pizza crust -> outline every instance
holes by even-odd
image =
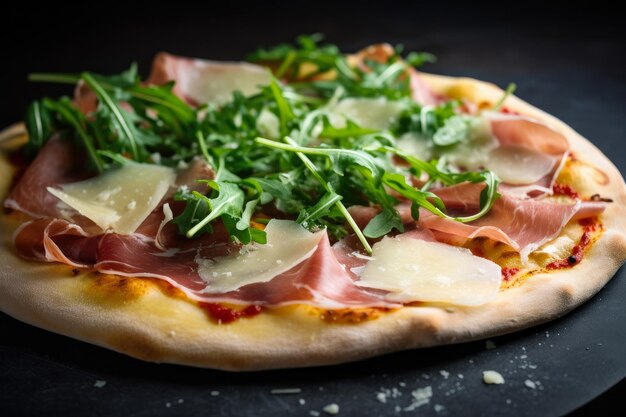
[[[605,184],[598,183],[594,176],[584,176],[576,186],[591,190],[614,200],[602,217],[605,230],[601,238],[586,254],[584,260],[573,268],[534,275],[520,286],[502,291],[495,301],[481,307],[431,306],[408,307],[379,314],[378,318],[357,323],[327,323],[321,310],[303,305],[266,310],[258,316],[223,325],[211,320],[201,308],[151,279],[125,278],[82,272],[75,275],[70,266],[30,262],[18,258],[13,248],[12,235],[19,223],[12,215],[0,214],[0,308],[6,313],[27,323],[145,360],[237,371],[311,366],[342,363],[406,349],[463,342],[500,335],[549,321],[570,311],[590,298],[608,282],[626,258],[626,186],[618,170],[598,149],[562,122],[515,97],[509,97],[506,102],[507,108],[542,120],[567,137],[577,157],[602,169],[611,181]],[[504,93],[494,85],[471,79],[422,74],[424,80],[438,92],[454,97],[464,97],[472,101],[495,103]],[[5,198],[11,180],[10,174],[0,178],[0,197]],[[12,172],[6,156],[0,156],[0,172]]]

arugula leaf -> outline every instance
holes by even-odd
[[[341,196],[332,191],[324,194],[320,200],[313,206],[302,210],[299,215],[296,221],[305,227],[309,227],[309,223],[314,222],[329,213],[342,198]]]
[[[199,197],[196,195],[186,191],[178,191],[174,197],[175,201],[183,201],[187,203],[183,212],[178,216],[174,218],[172,222],[178,225],[180,233],[187,235],[189,231],[198,225],[200,221],[208,216],[210,212],[210,207],[206,199]],[[207,222],[193,234],[198,235],[204,233],[212,233],[212,228],[211,224]]]
[[[93,90],[99,99],[109,110],[111,112],[117,123],[118,128],[124,138],[128,141],[133,159],[140,161],[142,160],[135,133],[135,130],[129,121],[126,114],[105,90],[97,80],[89,73],[82,73],[82,78]]]
[[[82,144],[87,152],[88,158],[91,163],[98,173],[104,171],[104,166],[101,160],[97,154],[94,145],[94,141],[87,131],[85,127],[87,123],[85,116],[73,106],[69,99],[65,98],[56,102],[48,99],[44,99],[43,103],[45,107],[51,111],[56,113],[61,121],[75,129],[76,134],[80,139]]]
[[[28,138],[27,154],[34,155],[39,151],[50,137],[53,131],[52,121],[52,117],[49,110],[39,101],[34,101],[28,107],[25,120],[29,139]]]
[[[194,226],[186,232],[187,237],[191,238],[213,220],[221,216],[226,215],[234,219],[240,219],[242,214],[244,202],[244,193],[237,185],[225,182],[219,182],[211,180],[203,181],[211,188],[218,192],[217,197],[211,199],[196,191],[191,192],[196,198],[205,200],[211,211],[201,220]]]
[[[452,116],[445,121],[444,125],[437,130],[432,137],[433,143],[439,146],[448,146],[455,145],[463,141],[468,137],[469,131],[469,126],[467,120],[461,116]]]
[[[391,207],[386,207],[369,222],[363,231],[366,236],[372,238],[378,238],[383,236],[395,229],[400,232],[404,232],[404,226],[399,214],[395,208]]]

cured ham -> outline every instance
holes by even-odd
[[[91,267],[98,271],[126,276],[149,277],[164,279],[199,301],[212,302],[250,303],[276,305],[307,302],[330,308],[345,306],[390,306],[395,304],[387,302],[378,293],[359,288],[355,285],[350,275],[334,256],[326,232],[311,256],[291,269],[278,275],[268,282],[246,285],[235,291],[214,294],[210,293],[210,286],[199,276],[196,261],[198,254],[205,258],[217,258],[230,255],[238,251],[240,246],[229,241],[227,234],[216,231],[199,243],[195,242],[187,247],[160,250],[154,242],[137,234],[127,235],[108,233],[90,236],[79,227],[58,219],[42,219],[24,224],[16,233],[15,242],[18,253],[28,259],[52,262],[59,262],[78,267]]]
[[[491,151],[487,167],[493,170],[500,176],[504,183],[502,188],[509,193],[522,197],[528,196],[533,197],[552,193],[552,187],[569,153],[569,143],[563,135],[545,125],[527,117],[489,112],[483,112],[483,116],[490,122],[492,133],[498,141],[500,146]]]
[[[47,187],[74,182],[85,178],[89,175],[84,172],[84,168],[81,164],[84,160],[83,156],[79,150],[68,141],[55,136],[51,138],[26,170],[7,198],[4,203],[5,207],[23,212],[33,217],[60,217],[61,214],[57,206],[58,199],[47,191]]]
[[[245,95],[249,95],[259,91],[259,86],[269,84],[270,75],[267,69],[253,64],[237,62],[219,62],[181,57],[165,53],[159,53],[154,59],[150,76],[146,83],[151,84],[162,85],[175,80],[173,92],[192,105],[211,103],[221,105],[232,99],[232,94],[235,90],[239,90]]]
[[[424,210],[420,210],[420,224],[427,228],[438,232],[438,238],[445,241],[446,234],[469,239],[479,237],[486,237],[506,244],[520,253],[521,259],[526,259],[530,253],[558,235],[564,226],[573,218],[583,218],[596,216],[604,211],[607,203],[577,201],[573,203],[558,203],[528,199],[519,199],[505,193],[495,203],[489,213],[479,219],[469,223],[463,223],[453,220],[442,218]],[[464,189],[466,193],[479,194],[480,184],[463,184],[457,187]],[[445,204],[455,205],[450,196],[458,197],[461,193],[439,192]],[[474,208],[478,205],[474,203]]]

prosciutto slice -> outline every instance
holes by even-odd
[[[505,193],[494,204],[489,213],[479,219],[469,223],[463,223],[453,220],[441,218],[425,210],[420,210],[420,225],[437,232],[438,240],[446,240],[446,235],[467,238],[486,237],[507,244],[520,253],[521,259],[526,259],[530,253],[558,235],[562,229],[570,220],[595,216],[603,212],[607,203],[591,201],[577,201],[573,203],[558,203],[542,200],[520,199]],[[478,211],[480,192],[484,185],[465,183],[436,191],[447,207],[456,208],[463,206],[467,215]],[[457,211],[454,215],[462,215]]]
[[[5,207],[23,212],[33,217],[60,217],[61,213],[57,207],[58,199],[47,191],[47,187],[78,181],[87,177],[81,164],[85,160],[80,151],[69,142],[55,136],[49,140],[26,170],[7,198],[4,203]]]
[[[234,62],[212,61],[182,57],[162,52],[157,55],[154,59],[150,76],[146,84],[162,85],[172,81],[175,82],[173,92],[193,106],[209,102],[220,105],[232,99],[232,93],[237,89],[248,95],[257,92],[259,85],[267,85],[270,81],[269,70],[260,66],[243,62]]]
[[[501,114],[492,112],[483,112],[483,116],[489,121],[494,137],[498,140],[500,147],[493,150],[490,158],[493,162],[492,166],[487,165],[503,178],[502,190],[520,197],[536,197],[552,193],[552,187],[569,153],[569,143],[564,136],[538,121],[522,116]],[[532,178],[532,181],[519,181],[525,178]]]
[[[351,276],[338,261],[326,235],[321,240],[311,256],[286,272],[278,275],[268,282],[251,284],[223,294],[210,294],[206,282],[199,276],[196,261],[196,257],[213,258],[231,255],[241,247],[229,241],[227,233],[219,230],[200,241],[189,241],[186,247],[182,246],[161,250],[153,241],[139,234],[123,235],[108,233],[91,236],[78,226],[59,219],[40,219],[25,224],[16,233],[15,242],[18,253],[28,259],[51,262],[59,262],[78,267],[90,267],[102,272],[128,276],[160,278],[183,290],[195,300],[207,302],[223,302],[280,305],[307,302],[329,308],[347,306],[393,306],[376,292],[361,288],[355,285]]]

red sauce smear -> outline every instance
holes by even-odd
[[[508,281],[516,274],[521,270],[518,268],[511,268],[505,267],[501,269],[501,273],[504,280],[504,281]]]
[[[261,306],[255,305],[250,305],[241,310],[237,310],[230,308],[218,303],[210,303],[200,302],[199,304],[201,308],[205,309],[211,317],[220,323],[224,324],[231,323],[241,318],[248,318],[253,317],[261,313],[263,309]]]
[[[553,193],[556,195],[564,195],[570,197],[574,199],[580,199],[580,197],[579,193],[574,190],[570,185],[564,184],[555,183],[553,186]]]
[[[501,113],[513,115],[520,115],[520,113],[516,111],[514,111],[506,107],[502,107],[500,111]]]
[[[572,250],[571,255],[566,258],[552,262],[545,267],[550,270],[556,269],[569,268],[577,264],[582,260],[586,248],[590,245],[592,238],[592,234],[596,231],[599,226],[596,219],[592,218],[579,220],[579,224],[585,228],[579,242]]]

